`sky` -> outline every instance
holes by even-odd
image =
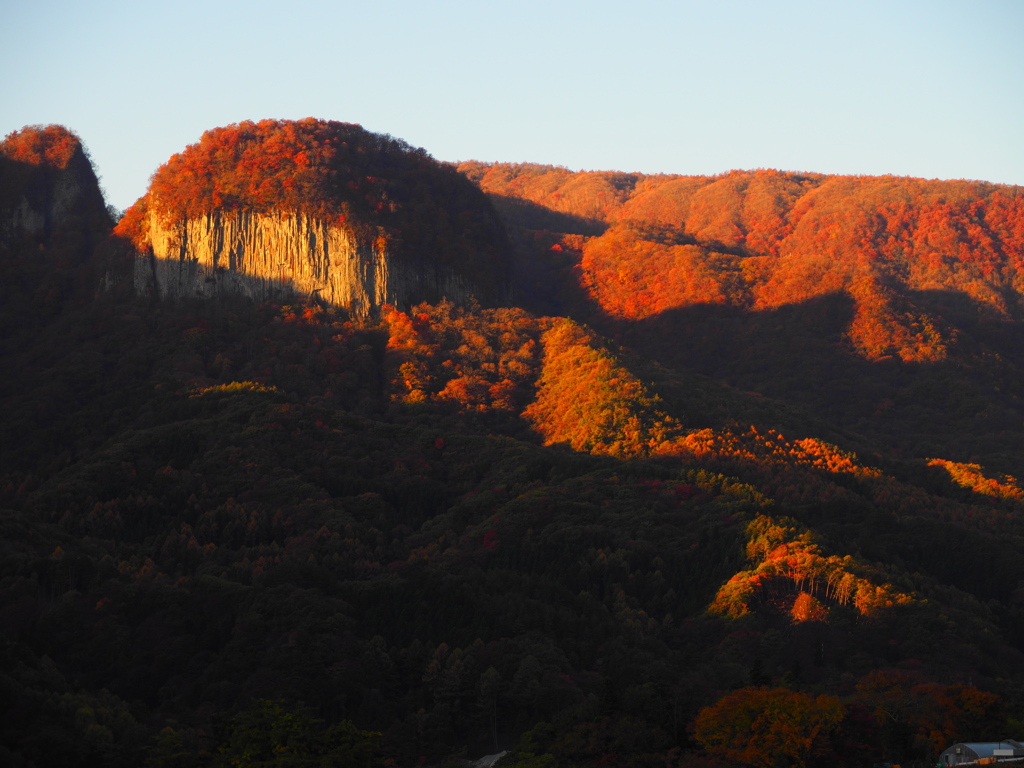
[[[0,5],[0,136],[29,125],[62,124],[79,134],[90,152],[110,204],[124,209],[145,192],[151,173],[209,129],[248,119],[314,117],[355,123],[402,139],[444,161],[532,162],[588,170],[711,175],[734,169],[768,168],[829,173],[977,179],[1024,186],[1024,0],[635,0],[628,2],[557,0],[450,0],[311,0],[174,0],[1,0]]]

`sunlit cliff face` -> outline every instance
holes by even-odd
[[[262,213],[240,210],[214,213],[168,224],[155,214],[149,214],[149,249],[139,252],[134,264],[134,281],[137,293],[177,298],[240,295],[261,301],[291,292],[312,296],[363,317],[386,304],[403,306],[418,298],[443,296],[460,303],[474,293],[469,283],[450,271],[421,274],[395,257],[386,237],[365,238],[342,224],[333,224],[299,212]]]

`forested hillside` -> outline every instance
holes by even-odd
[[[839,177],[771,171],[733,172],[716,177],[679,177],[597,172],[577,173],[547,166],[467,164],[461,169],[488,191],[514,231],[521,256],[520,295],[535,311],[569,313],[670,368],[706,374],[747,391],[799,404],[830,423],[879,440],[902,455],[987,464],[1002,472],[1019,472],[1022,443],[1020,328],[1024,271],[1024,192],[1020,188],[965,181],[944,182],[892,177]]]
[[[102,280],[119,240],[96,241],[84,266],[45,313],[20,300],[0,306],[0,543],[1,759],[12,766],[446,765],[507,749],[506,767],[925,764],[952,742],[1024,736],[1024,507],[1017,271],[1022,254],[1021,197],[1015,187],[756,172],[707,179],[570,173],[561,169],[471,164],[462,169],[489,193],[515,248],[516,307],[442,301],[355,317],[317,298],[164,300],[113,289]],[[41,296],[84,246],[59,237],[76,220],[55,218],[53,230],[20,230],[0,250],[5,295]],[[20,206],[21,187],[2,174],[11,206]]]

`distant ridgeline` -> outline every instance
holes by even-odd
[[[434,161],[428,154],[391,137],[368,132],[357,125],[308,118],[303,120],[244,122],[206,132],[198,143],[175,155],[154,174],[149,191],[127,211],[114,234],[130,239],[135,248],[134,284],[137,291],[168,297],[208,297],[239,294],[261,299],[292,292],[310,295],[363,316],[388,303],[399,307],[446,298],[458,302],[474,297],[485,303],[499,302],[507,296],[511,254],[503,227],[486,197],[453,168]]]
[[[1020,319],[1024,289],[1024,188],[973,181],[943,181],[893,177],[832,176],[761,170],[706,177],[570,171],[564,168],[523,164],[485,164],[472,162],[459,167],[488,193],[511,225],[537,233],[519,241],[540,244],[554,253],[537,255],[550,261],[566,251],[575,251],[571,274],[589,299],[609,318],[633,322],[701,304],[765,312],[827,295],[845,295],[853,308],[845,336],[858,354],[869,359],[892,357],[908,361],[934,361],[945,357],[955,334],[935,309],[935,298],[955,293],[993,319]]]

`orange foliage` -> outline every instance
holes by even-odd
[[[679,428],[672,418],[662,411],[660,401],[639,380],[623,367],[582,327],[569,320],[560,320],[543,335],[544,359],[538,386],[537,398],[524,410],[523,415],[543,437],[545,444],[567,443],[575,450],[626,457],[644,455],[657,451],[675,436]]]
[[[847,337],[864,357],[874,360],[890,357],[897,357],[906,362],[931,362],[945,359],[948,351],[948,341],[956,337],[952,331],[940,328],[937,320],[917,308],[910,302],[897,296],[890,290],[869,279],[850,286],[849,291],[856,299],[854,316],[847,331]]]
[[[823,695],[817,696],[785,689],[745,688],[730,693],[715,704],[700,711],[694,723],[694,736],[709,754],[721,758],[726,764],[748,766],[752,768],[772,768],[781,763],[802,768],[828,753],[829,743],[828,736],[838,727],[844,716],[843,707],[837,698]]]
[[[1016,478],[1008,475],[994,475],[986,472],[979,464],[968,464],[938,459],[928,459],[928,465],[939,467],[945,470],[953,481],[963,487],[988,496],[1019,501],[1024,500],[1024,492],[1020,487]]]
[[[361,156],[381,144],[393,143],[399,148],[400,142],[367,132],[357,125],[308,118],[299,121],[265,120],[256,123],[247,121],[205,132],[199,142],[172,156],[153,176],[150,193],[168,218],[190,218],[218,209],[250,208],[261,211],[281,209],[296,210],[337,218],[345,216],[346,204],[356,202],[363,191],[363,203],[376,204],[376,186],[370,177],[355,173],[341,174],[342,169],[356,171]]]
[[[824,621],[827,617],[827,609],[813,596],[805,592],[800,592],[797,596],[791,609],[790,614],[794,622],[819,622]]]
[[[914,304],[911,291],[950,291],[964,294],[996,316],[1011,316],[1024,295],[1024,189],[978,182],[925,180],[895,177],[824,176],[773,171],[733,172],[715,177],[646,176],[608,173],[572,173],[563,168],[526,165],[485,165],[473,162],[460,168],[487,192],[523,198],[557,211],[619,224],[585,245],[580,280],[603,311],[616,318],[640,319],[674,308],[703,302],[772,309],[830,294],[847,294],[854,300],[855,314],[846,333],[852,348],[868,359],[895,357],[905,361],[935,361],[947,357],[956,339],[938,319]],[[662,228],[659,238],[638,234],[637,222]]]
[[[957,182],[928,182],[914,179],[834,177],[799,199],[789,215],[793,230],[780,243],[779,260],[762,285],[755,287],[755,308],[771,308],[829,293],[845,292],[855,300],[855,316],[847,333],[850,340],[863,355],[872,359],[893,355],[907,361],[939,360],[946,356],[952,336],[935,319],[915,306],[908,296],[910,291],[943,290],[963,292],[1000,315],[1008,313],[1003,289],[1015,279],[1015,264],[1006,258],[997,234],[984,223],[989,206],[996,205],[1011,245],[1014,225],[1004,218],[1011,208],[1005,201],[1020,199],[1019,190],[977,183]]]
[[[0,155],[11,160],[37,165],[48,165],[62,169],[66,168],[71,160],[77,152],[84,151],[80,140],[75,134],[62,126],[53,124],[45,126],[28,126],[8,134],[0,145]]]
[[[674,443],[674,447],[699,458],[715,456],[748,461],[762,465],[786,465],[837,473],[848,473],[862,477],[880,477],[880,472],[857,464],[856,456],[815,438],[808,438],[791,441],[772,429],[761,432],[752,426],[748,430],[730,429],[719,431],[708,429],[692,432]]]
[[[519,310],[508,309],[465,311],[446,302],[435,306],[422,304],[409,314],[388,308],[385,318],[390,332],[386,357],[390,373],[393,400],[406,403],[435,402],[452,406],[461,411],[499,411],[518,413],[526,399],[539,366],[539,348],[536,339],[540,335],[541,323]]]
[[[641,175],[610,172],[572,172],[565,168],[527,164],[509,165],[470,162],[459,165],[459,170],[481,186],[486,192],[528,200],[558,212],[565,213],[588,220],[605,221],[613,219],[629,197]]]
[[[127,209],[113,230],[114,235],[128,240],[140,249],[144,248],[149,239],[148,218],[148,197],[143,197]]]
[[[584,245],[580,268],[582,273],[581,282],[595,301],[612,317],[639,319],[659,313],[669,308],[701,303],[726,304],[742,302],[745,291],[738,267],[738,258],[724,254],[711,252],[695,245],[674,243],[670,237],[649,227],[626,224],[612,227],[602,236],[592,239]]]
[[[464,407],[472,408],[478,404],[486,403],[490,399],[491,385],[481,377],[470,375],[462,375],[448,381],[444,388],[437,394],[437,399],[452,401]]]
[[[308,118],[296,121],[282,120],[245,121],[205,132],[199,141],[173,156],[154,173],[147,196],[134,205],[121,232],[132,236],[138,246],[144,245],[143,206],[170,226],[218,211],[247,210],[267,215],[279,212],[300,213],[345,228],[380,251],[385,244],[392,255],[400,254],[418,269],[425,260],[455,269],[486,300],[503,295],[510,265],[501,225],[484,195],[451,167],[436,162],[425,152],[388,135],[371,133],[354,124]]]
[[[913,602],[913,596],[899,591],[871,568],[853,558],[823,555],[811,534],[793,521],[779,521],[761,514],[747,526],[748,554],[755,563],[753,568],[738,572],[720,589],[709,610],[714,613],[736,617],[744,615],[764,604],[784,607],[795,621],[827,621],[828,605],[853,605],[861,615],[869,616],[884,608]]]

